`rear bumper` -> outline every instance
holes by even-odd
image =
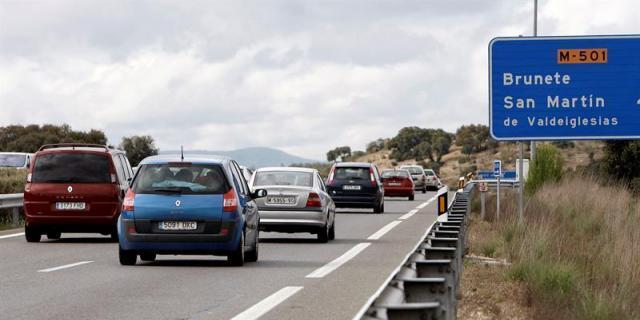
[[[222,225],[228,228],[229,232],[225,235],[221,234],[201,233],[146,233],[130,232],[130,228],[135,228],[135,224],[133,219],[121,219],[118,225],[118,233],[120,245],[125,250],[147,251],[161,253],[198,253],[221,254],[229,253],[236,249],[239,242],[242,230],[236,230],[238,225],[235,221],[224,221]]]
[[[31,227],[47,229],[49,228],[61,231],[74,232],[100,232],[104,229],[108,230],[114,228],[117,224],[118,219],[120,212],[113,209],[107,212],[107,214],[97,215],[91,211],[57,211],[50,209],[48,202],[45,206],[39,202],[25,201],[24,206],[26,224]],[[110,206],[119,208],[119,205],[113,204],[107,204]],[[48,210],[41,210],[44,206]]]
[[[360,208],[373,208],[378,205],[380,200],[378,196],[341,196],[335,195],[337,196],[331,196],[336,206],[337,207]]]
[[[298,232],[311,231],[325,226],[327,222],[327,214],[323,211],[270,211],[260,210],[260,230],[269,231]]]
[[[414,189],[410,187],[385,187],[385,196],[394,197],[400,197],[409,196],[414,194]]]

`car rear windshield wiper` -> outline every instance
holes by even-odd
[[[176,187],[172,188],[153,188],[153,191],[156,192],[175,193],[182,193],[185,191],[191,191],[191,189],[187,187]]]

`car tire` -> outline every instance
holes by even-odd
[[[123,248],[119,246],[119,261],[121,265],[127,265],[127,266],[131,265],[135,265],[137,260],[137,255],[135,251],[131,250],[127,250],[121,249]]]
[[[25,237],[27,242],[40,242],[41,240],[42,234],[37,230],[31,227],[25,226]]]
[[[143,261],[148,262],[152,262],[156,260],[156,253],[140,253],[140,259]]]
[[[47,238],[50,240],[59,240],[61,237],[61,232],[53,231],[47,232]]]
[[[384,202],[382,202],[375,208],[374,209],[374,213],[383,213],[384,211]]]
[[[409,196],[408,199],[410,201],[414,201],[415,197],[413,194]]]
[[[244,232],[242,232],[240,241],[237,248],[235,249],[233,253],[228,256],[228,260],[232,266],[243,266],[245,261],[244,245],[245,239]]]
[[[427,189],[426,185],[424,188],[423,186],[422,192],[423,194],[426,193]]]
[[[109,233],[110,237],[110,241],[116,243],[114,242],[119,242],[118,232],[117,229],[113,228],[115,229]]]
[[[327,224],[321,228],[318,232],[317,237],[318,242],[323,243],[327,243],[329,239],[329,229],[328,222],[327,220]]]
[[[256,234],[255,241],[253,248],[248,252],[246,253],[245,257],[245,261],[250,262],[254,262],[258,261],[259,255],[259,230],[256,230]]]
[[[328,240],[335,240],[335,221],[334,221],[329,230],[328,235]]]

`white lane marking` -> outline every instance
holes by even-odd
[[[338,268],[353,258],[362,251],[368,247],[371,243],[359,243],[339,257],[310,273],[306,278],[322,278]]]
[[[383,236],[392,229],[396,226],[402,222],[403,221],[399,221],[395,220],[384,226],[379,230],[367,238],[367,240],[377,240]]]
[[[80,262],[64,265],[56,267],[49,268],[40,270],[38,272],[46,273],[63,269],[65,269],[81,265],[88,264],[93,262],[95,261],[80,261]]]
[[[5,235],[0,236],[0,239],[10,238],[15,237],[22,236],[26,233],[23,232],[22,233],[18,233]]]
[[[424,234],[418,241],[412,250],[408,252],[408,253],[399,265],[391,272],[387,278],[381,285],[378,289],[367,301],[361,308],[358,313],[354,316],[352,320],[360,320],[376,298],[378,298],[382,292],[387,286],[392,279],[400,270],[404,264],[423,242],[436,222],[433,222],[430,227],[426,230]]]
[[[398,218],[398,220],[405,220],[409,218],[419,211],[419,209],[416,209],[412,210]]]
[[[422,209],[428,205],[432,202],[438,197],[436,196],[433,197],[421,204],[416,207],[418,209]]]
[[[283,288],[266,298],[239,314],[232,318],[232,320],[252,320],[257,319],[284,301],[302,289],[304,288],[300,286],[289,286]]]

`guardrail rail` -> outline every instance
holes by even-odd
[[[369,305],[361,316],[357,314],[356,319],[367,320],[449,320],[457,318],[457,301],[456,294],[459,288],[460,277],[462,270],[462,261],[465,250],[465,237],[470,209],[470,196],[473,191],[474,183],[469,183],[464,188],[457,191],[449,204],[447,213],[439,218],[427,231],[425,235],[391,278]]]
[[[23,193],[16,193],[14,194],[0,194],[0,209],[10,209],[11,223],[14,226],[19,226],[20,220],[20,210],[23,206]]]

